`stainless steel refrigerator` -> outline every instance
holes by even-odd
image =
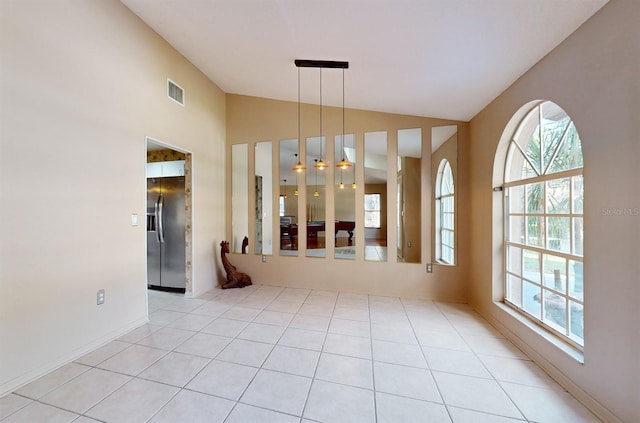
[[[186,287],[185,240],[185,180],[183,175],[176,177],[147,178],[147,283],[149,288],[180,292],[184,292]]]

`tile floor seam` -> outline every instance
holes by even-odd
[[[166,353],[161,356],[135,374],[130,374],[115,370],[102,367],[94,367],[99,370],[100,370],[114,373],[130,377],[136,377],[145,371],[149,368],[157,363],[173,351],[171,350],[163,350],[158,348],[142,345],[138,345],[147,348],[155,349]]]
[[[105,396],[85,410],[81,412],[74,411],[60,406],[38,400],[32,400],[35,402],[67,412],[75,414],[79,416],[84,416],[88,418],[91,418],[95,420],[95,418],[87,416],[86,413],[114,392],[122,386],[119,387]]]
[[[67,380],[61,384],[43,393],[37,398],[32,398],[25,394],[21,394],[17,392],[22,389],[31,384],[29,383],[17,389],[11,393],[22,397],[30,400],[37,401],[60,387],[65,385],[77,378],[91,369],[93,367],[81,363],[77,363],[71,362],[59,367],[52,371],[53,372],[71,363],[73,363],[88,367],[89,368],[73,377]],[[30,383],[34,383],[41,378],[39,378]],[[51,374],[51,372],[47,374]],[[42,376],[42,377],[46,376],[46,375]]]
[[[529,421],[525,414],[506,391],[493,374],[487,367],[485,363],[478,357],[478,353],[468,344],[466,339],[459,331],[457,327],[442,310],[438,303],[434,302],[435,305],[441,312],[449,322],[458,335],[462,338],[463,342],[469,347],[472,353],[485,369],[491,376],[493,381],[498,385],[502,393],[508,398],[511,403],[525,420]],[[491,326],[489,322],[486,323]],[[515,349],[518,347],[514,345]],[[466,375],[469,377],[473,377],[475,376],[470,376]]]
[[[409,317],[409,324],[416,339],[418,343],[419,349],[425,362],[430,376],[433,380],[437,391],[442,401],[442,403],[449,418],[453,422],[454,420],[449,409],[449,406],[446,401],[442,391],[434,375],[428,360],[427,356],[421,344],[416,332],[413,321]],[[401,303],[406,315],[407,312],[406,306],[402,300]],[[434,301],[430,301],[431,303],[435,305]],[[439,310],[442,315],[443,313]]]
[[[369,334],[370,336],[369,341],[369,345],[372,359],[371,362],[372,382],[373,396],[373,400],[374,422],[378,422],[378,408],[376,391],[376,376],[374,356],[373,345],[374,340],[373,335],[373,325],[371,317],[370,300],[370,296],[367,296],[368,312],[369,322]]]
[[[30,401],[28,402],[17,409],[8,414],[1,419],[0,422],[5,420],[10,417],[10,416],[19,412],[31,404],[36,401],[30,398],[25,397],[21,396],[23,398],[24,398]],[[7,394],[9,395],[14,394],[12,395],[20,396],[21,395],[16,394],[12,392],[13,393]]]
[[[304,418],[312,388],[316,379],[318,369],[321,357],[326,343],[328,332],[331,322],[331,316],[328,324],[326,332],[325,330],[324,335],[317,360],[314,369],[313,375],[311,379],[311,383],[304,402],[300,417],[301,423]],[[333,306],[332,315],[337,305],[339,293],[335,301]]]
[[[257,408],[271,412],[273,412],[290,416],[300,419],[301,419],[301,416],[299,416],[283,411],[271,409],[266,407],[249,403],[243,402],[242,403],[239,399],[234,406],[227,416],[224,421],[231,415],[237,404],[241,404],[247,406]]]
[[[133,345],[136,345],[134,344],[129,342],[123,341],[118,341],[120,342],[124,342],[129,344],[128,346],[99,362],[95,364],[91,365],[86,364],[77,362],[76,360],[80,359],[81,357],[78,358],[72,361],[74,363],[80,364],[91,367],[92,368],[98,368],[97,366],[112,358],[116,355],[128,349]],[[92,350],[94,351],[98,350],[96,349],[97,350]],[[110,341],[113,342],[115,341]],[[102,347],[97,347],[100,348]]]
[[[80,413],[54,405],[34,399],[31,399],[31,402],[27,404],[23,407],[4,417],[2,420],[3,421],[7,420],[10,416],[15,414],[19,412],[21,410],[33,404],[34,403],[38,403],[45,406],[50,407],[70,413],[71,413],[77,416],[73,421],[74,421],[79,417],[85,415],[82,413]]]
[[[249,387],[253,381],[253,380],[248,384],[243,393],[238,399],[237,402],[242,404],[265,409],[270,411],[274,411],[280,413],[294,416],[295,417],[302,418],[304,411],[304,407],[302,408],[300,416],[286,412],[281,410],[277,410],[274,408],[269,408],[265,406],[261,406],[257,405],[247,402],[242,402],[243,397],[246,391]],[[279,371],[275,371],[270,369],[264,369],[260,368],[253,377],[255,378],[261,370],[293,376],[301,377],[310,380],[311,382],[309,385],[309,390],[306,395],[305,404],[314,379],[306,376],[294,375],[287,373]]]
[[[484,411],[480,411],[473,409],[461,406],[451,406],[451,408],[458,409],[460,409],[470,411],[476,413],[480,413],[497,417],[511,419],[519,421],[526,422],[537,423],[528,419],[523,415],[523,418],[516,418],[511,416],[507,416],[489,412]]]
[[[162,405],[149,417],[145,420],[145,422],[149,422],[166,407],[170,404],[173,399],[181,392],[182,392],[182,388],[180,388]]]
[[[251,378],[251,380],[247,383],[245,387],[235,401],[234,405],[230,411],[227,417],[228,418],[236,407],[240,403],[251,406],[255,406],[252,404],[242,403],[241,401],[247,391],[253,382],[256,378],[262,367],[267,358],[265,358],[260,366]],[[276,345],[274,345],[271,350],[269,354],[270,355]],[[275,411],[277,410],[267,409],[271,411]],[[231,363],[234,364],[239,364],[237,363]],[[254,367],[252,366],[247,366],[248,367]],[[262,406],[258,408],[263,408]],[[219,360],[222,361],[224,360]]]
[[[66,409],[61,407],[46,403],[36,400],[32,400],[32,402],[26,405],[20,409],[6,416],[0,421],[4,421],[12,415],[15,414],[27,406],[35,402],[43,405],[49,407],[64,411],[76,415],[76,417],[70,422],[74,422],[80,418],[83,417],[95,420],[99,422],[106,423],[102,420],[97,419],[92,417],[90,417],[85,414],[87,410],[84,412],[80,413]]]
[[[169,383],[159,381],[139,376],[155,364],[158,362],[153,364],[146,369],[141,372],[137,375],[132,377],[143,380],[157,383],[172,387],[176,387],[182,389],[183,389],[201,372],[214,360],[213,358],[203,357],[198,356],[194,355],[195,357],[204,358],[210,360],[190,379],[182,386],[177,385],[173,385]],[[188,355],[193,355],[191,354],[185,354]],[[184,354],[183,352],[179,354]],[[163,358],[167,356],[165,355]],[[158,360],[159,361],[162,359]]]
[[[471,352],[480,363],[487,372],[491,375],[491,379],[499,386],[501,392],[508,398],[511,403],[525,420],[525,421],[529,421],[524,413],[511,397],[500,383],[482,360],[478,357],[478,353],[468,344],[466,339],[451,320],[447,314],[443,312],[438,302],[434,301],[435,306],[437,307],[451,325],[457,334],[461,337],[463,342],[468,346]],[[474,376],[464,375],[470,377],[476,377]],[[486,323],[490,325],[489,321]],[[509,416],[502,416],[507,417],[512,418]],[[478,409],[473,411],[479,411]],[[515,349],[517,347],[514,345]],[[437,381],[436,384],[437,387]]]

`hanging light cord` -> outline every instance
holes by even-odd
[[[301,127],[301,105],[300,84],[300,69],[299,67],[297,68],[298,72],[298,144],[298,154],[300,151],[300,147]]]
[[[342,123],[342,140],[341,144],[342,150],[341,148],[342,161],[344,162],[344,146],[345,124],[345,94],[344,73],[344,69],[342,69]]]
[[[322,127],[322,68],[320,68],[319,88],[320,88],[319,96],[320,106],[320,160],[322,163],[323,152],[323,148]]]

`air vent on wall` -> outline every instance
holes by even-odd
[[[166,81],[168,82],[167,89],[168,97],[180,104],[184,106],[184,92],[183,88],[179,86],[175,83],[169,79]]]

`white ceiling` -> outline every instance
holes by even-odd
[[[346,107],[422,116],[468,121],[519,77],[555,47],[605,4],[607,0],[323,0],[120,0],[227,93],[297,101],[297,70],[294,59],[333,60],[349,61],[350,67],[345,72]],[[342,70],[324,69],[323,74],[323,104],[340,106],[342,101]],[[303,102],[317,103],[319,69],[301,69],[301,94]]]

